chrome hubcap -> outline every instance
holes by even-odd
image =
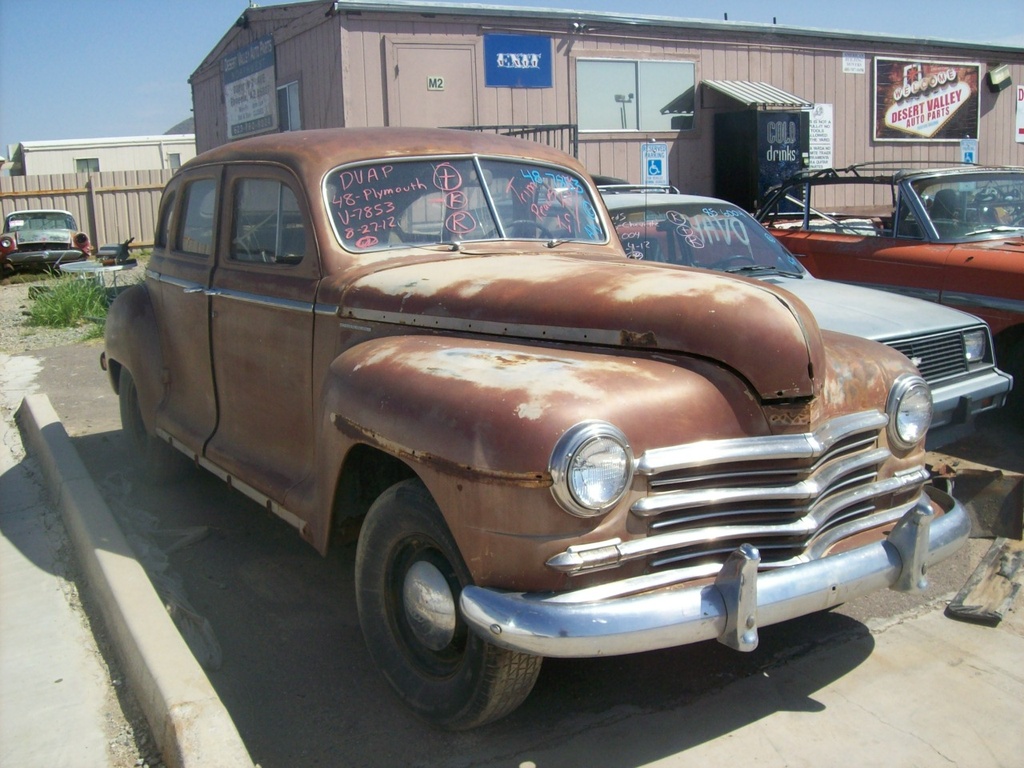
[[[421,560],[411,566],[405,576],[403,587],[403,604],[409,625],[416,638],[425,646],[434,651],[440,651],[452,641],[455,633],[457,616],[454,597],[444,576],[436,566]]]

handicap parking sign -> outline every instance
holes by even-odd
[[[643,185],[669,185],[667,160],[668,148],[667,143],[649,142],[641,145],[643,177],[642,181]]]

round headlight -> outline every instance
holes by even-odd
[[[905,375],[898,378],[889,393],[887,408],[889,419],[888,431],[890,442],[898,448],[905,450],[923,440],[931,422],[933,409],[931,393],[927,383],[918,375]]]
[[[568,430],[559,440],[552,454],[549,468],[553,481],[552,491],[559,502],[568,512],[583,517],[596,516],[608,510],[621,500],[629,485],[633,471],[633,457],[628,442],[622,432],[611,424],[595,421],[581,423]]]

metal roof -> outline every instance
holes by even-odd
[[[813,107],[813,103],[789,93],[767,83],[761,82],[722,80],[704,80],[703,84],[749,107],[766,108],[788,108],[809,109]]]

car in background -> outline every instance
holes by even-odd
[[[74,216],[66,210],[52,209],[34,209],[11,212],[5,216],[3,230],[0,234],[0,267],[5,272],[31,268],[58,268],[61,264],[85,260],[92,250],[88,236],[80,230]]]
[[[755,215],[815,276],[879,288],[956,307],[981,317],[991,327],[1000,364],[1020,381],[1024,375],[1024,168],[965,166],[923,169],[895,168],[888,164],[868,163],[847,168],[800,172],[769,193]],[[1018,387],[1012,397],[1015,410],[1024,409],[1024,387]]]
[[[714,270],[744,277],[753,277],[788,290],[806,303],[823,329],[839,331],[884,343],[908,356],[931,386],[935,412],[927,443],[930,448],[940,447],[971,431],[976,415],[1003,406],[1013,378],[997,368],[989,329],[983,321],[964,312],[891,293],[814,278],[765,228],[738,206],[719,199],[651,191],[633,187],[602,187],[602,194],[628,257]]]

